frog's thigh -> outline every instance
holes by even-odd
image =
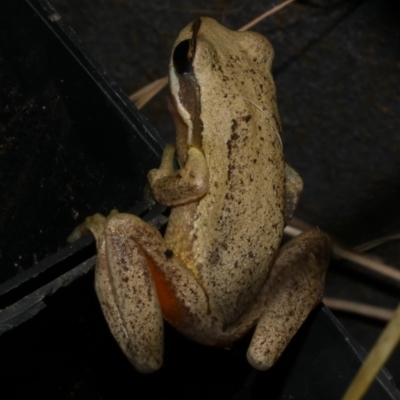
[[[254,368],[262,370],[270,368],[279,357],[291,339],[300,327],[310,312],[322,299],[326,272],[331,252],[331,246],[330,239],[319,230],[315,229],[304,233],[284,245],[281,250],[271,273],[271,277],[263,291],[263,310],[251,342],[247,355],[248,360]]]
[[[98,263],[96,273],[96,290],[107,320],[116,339],[135,367],[143,373],[158,369],[162,363],[163,341],[163,328],[162,315],[177,328],[184,331],[193,325],[193,317],[199,314],[206,315],[207,301],[201,288],[190,271],[172,253],[166,246],[165,242],[158,230],[135,216],[127,214],[118,214],[107,220],[103,240],[98,251]]]
[[[97,240],[98,252],[95,279],[95,288],[105,317],[113,335],[123,351],[136,369],[142,372],[152,372],[158,369],[162,364],[163,346],[163,322],[155,288],[146,260],[140,248],[131,241],[128,235],[123,229],[123,218],[118,218],[123,214],[107,219],[101,240]]]

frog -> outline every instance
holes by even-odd
[[[157,371],[163,363],[164,319],[184,335],[197,342],[209,346],[229,346],[254,328],[247,354],[248,362],[257,370],[267,370],[275,363],[312,310],[321,302],[331,250],[330,238],[317,228],[307,231],[282,245],[284,227],[293,215],[303,188],[302,178],[285,162],[281,137],[282,128],[277,106],[276,90],[271,71],[274,50],[268,39],[256,32],[239,32],[228,29],[210,17],[200,17],[181,30],[174,44],[169,65],[170,109],[176,129],[176,143],[165,146],[159,168],[149,170],[148,177],[151,193],[158,202],[170,208],[169,221],[164,235],[134,214],[112,212],[108,217],[98,214],[87,218],[80,231],[89,230],[95,235],[97,250],[95,288],[104,316],[118,344],[136,370],[145,373]]]

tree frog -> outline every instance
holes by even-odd
[[[151,372],[160,368],[163,358],[163,318],[189,338],[206,345],[227,346],[255,327],[247,358],[254,369],[265,370],[272,366],[309,313],[321,300],[331,245],[328,237],[317,229],[304,233],[281,247],[284,226],[294,212],[303,184],[298,174],[284,162],[281,136],[281,124],[277,108],[275,88],[271,73],[273,50],[268,40],[258,33],[230,31],[212,19],[203,17],[196,20],[181,31],[174,45],[169,67],[170,107],[176,129],[176,145],[168,145],[163,154],[160,167],[149,172],[148,177],[152,193],[157,201],[172,208],[164,238],[157,230],[134,215],[115,213],[107,217],[97,214],[87,219],[84,226],[96,236],[98,253],[95,277],[95,288],[105,317],[114,336],[125,354],[138,371]],[[174,169],[174,156],[178,159],[179,169]]]

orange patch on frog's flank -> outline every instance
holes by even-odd
[[[151,272],[156,289],[159,301],[163,315],[165,319],[171,322],[182,322],[185,313],[181,302],[177,298],[174,290],[171,286],[167,280],[164,275],[155,264],[151,258],[146,255],[146,259]]]

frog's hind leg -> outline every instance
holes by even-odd
[[[162,365],[163,345],[163,323],[156,293],[149,269],[140,249],[127,243],[128,237],[119,237],[112,218],[97,214],[86,219],[85,225],[86,229],[90,229],[96,238],[97,246],[97,258],[95,276],[95,288],[104,315],[111,331],[122,350],[136,369],[145,373],[157,370]],[[134,319],[137,314],[141,316],[150,329],[143,329],[143,325]],[[134,260],[134,268],[132,268],[132,260]]]
[[[101,224],[87,225],[96,237],[98,253],[98,258],[96,268],[95,287],[105,317],[115,338],[126,355],[136,369],[142,372],[153,372],[161,366],[163,355],[163,315],[177,327],[185,329],[185,325],[193,322],[194,314],[206,314],[207,302],[203,292],[191,272],[167,248],[164,240],[156,228],[149,225],[136,216],[125,214],[116,214]]]
[[[273,365],[313,308],[322,300],[326,272],[331,252],[331,246],[330,239],[319,230],[315,229],[304,233],[284,245],[281,249],[271,273],[270,278],[264,288],[257,306],[262,308],[261,315],[256,327],[247,355],[248,360],[253,367],[260,370],[266,370]]]

